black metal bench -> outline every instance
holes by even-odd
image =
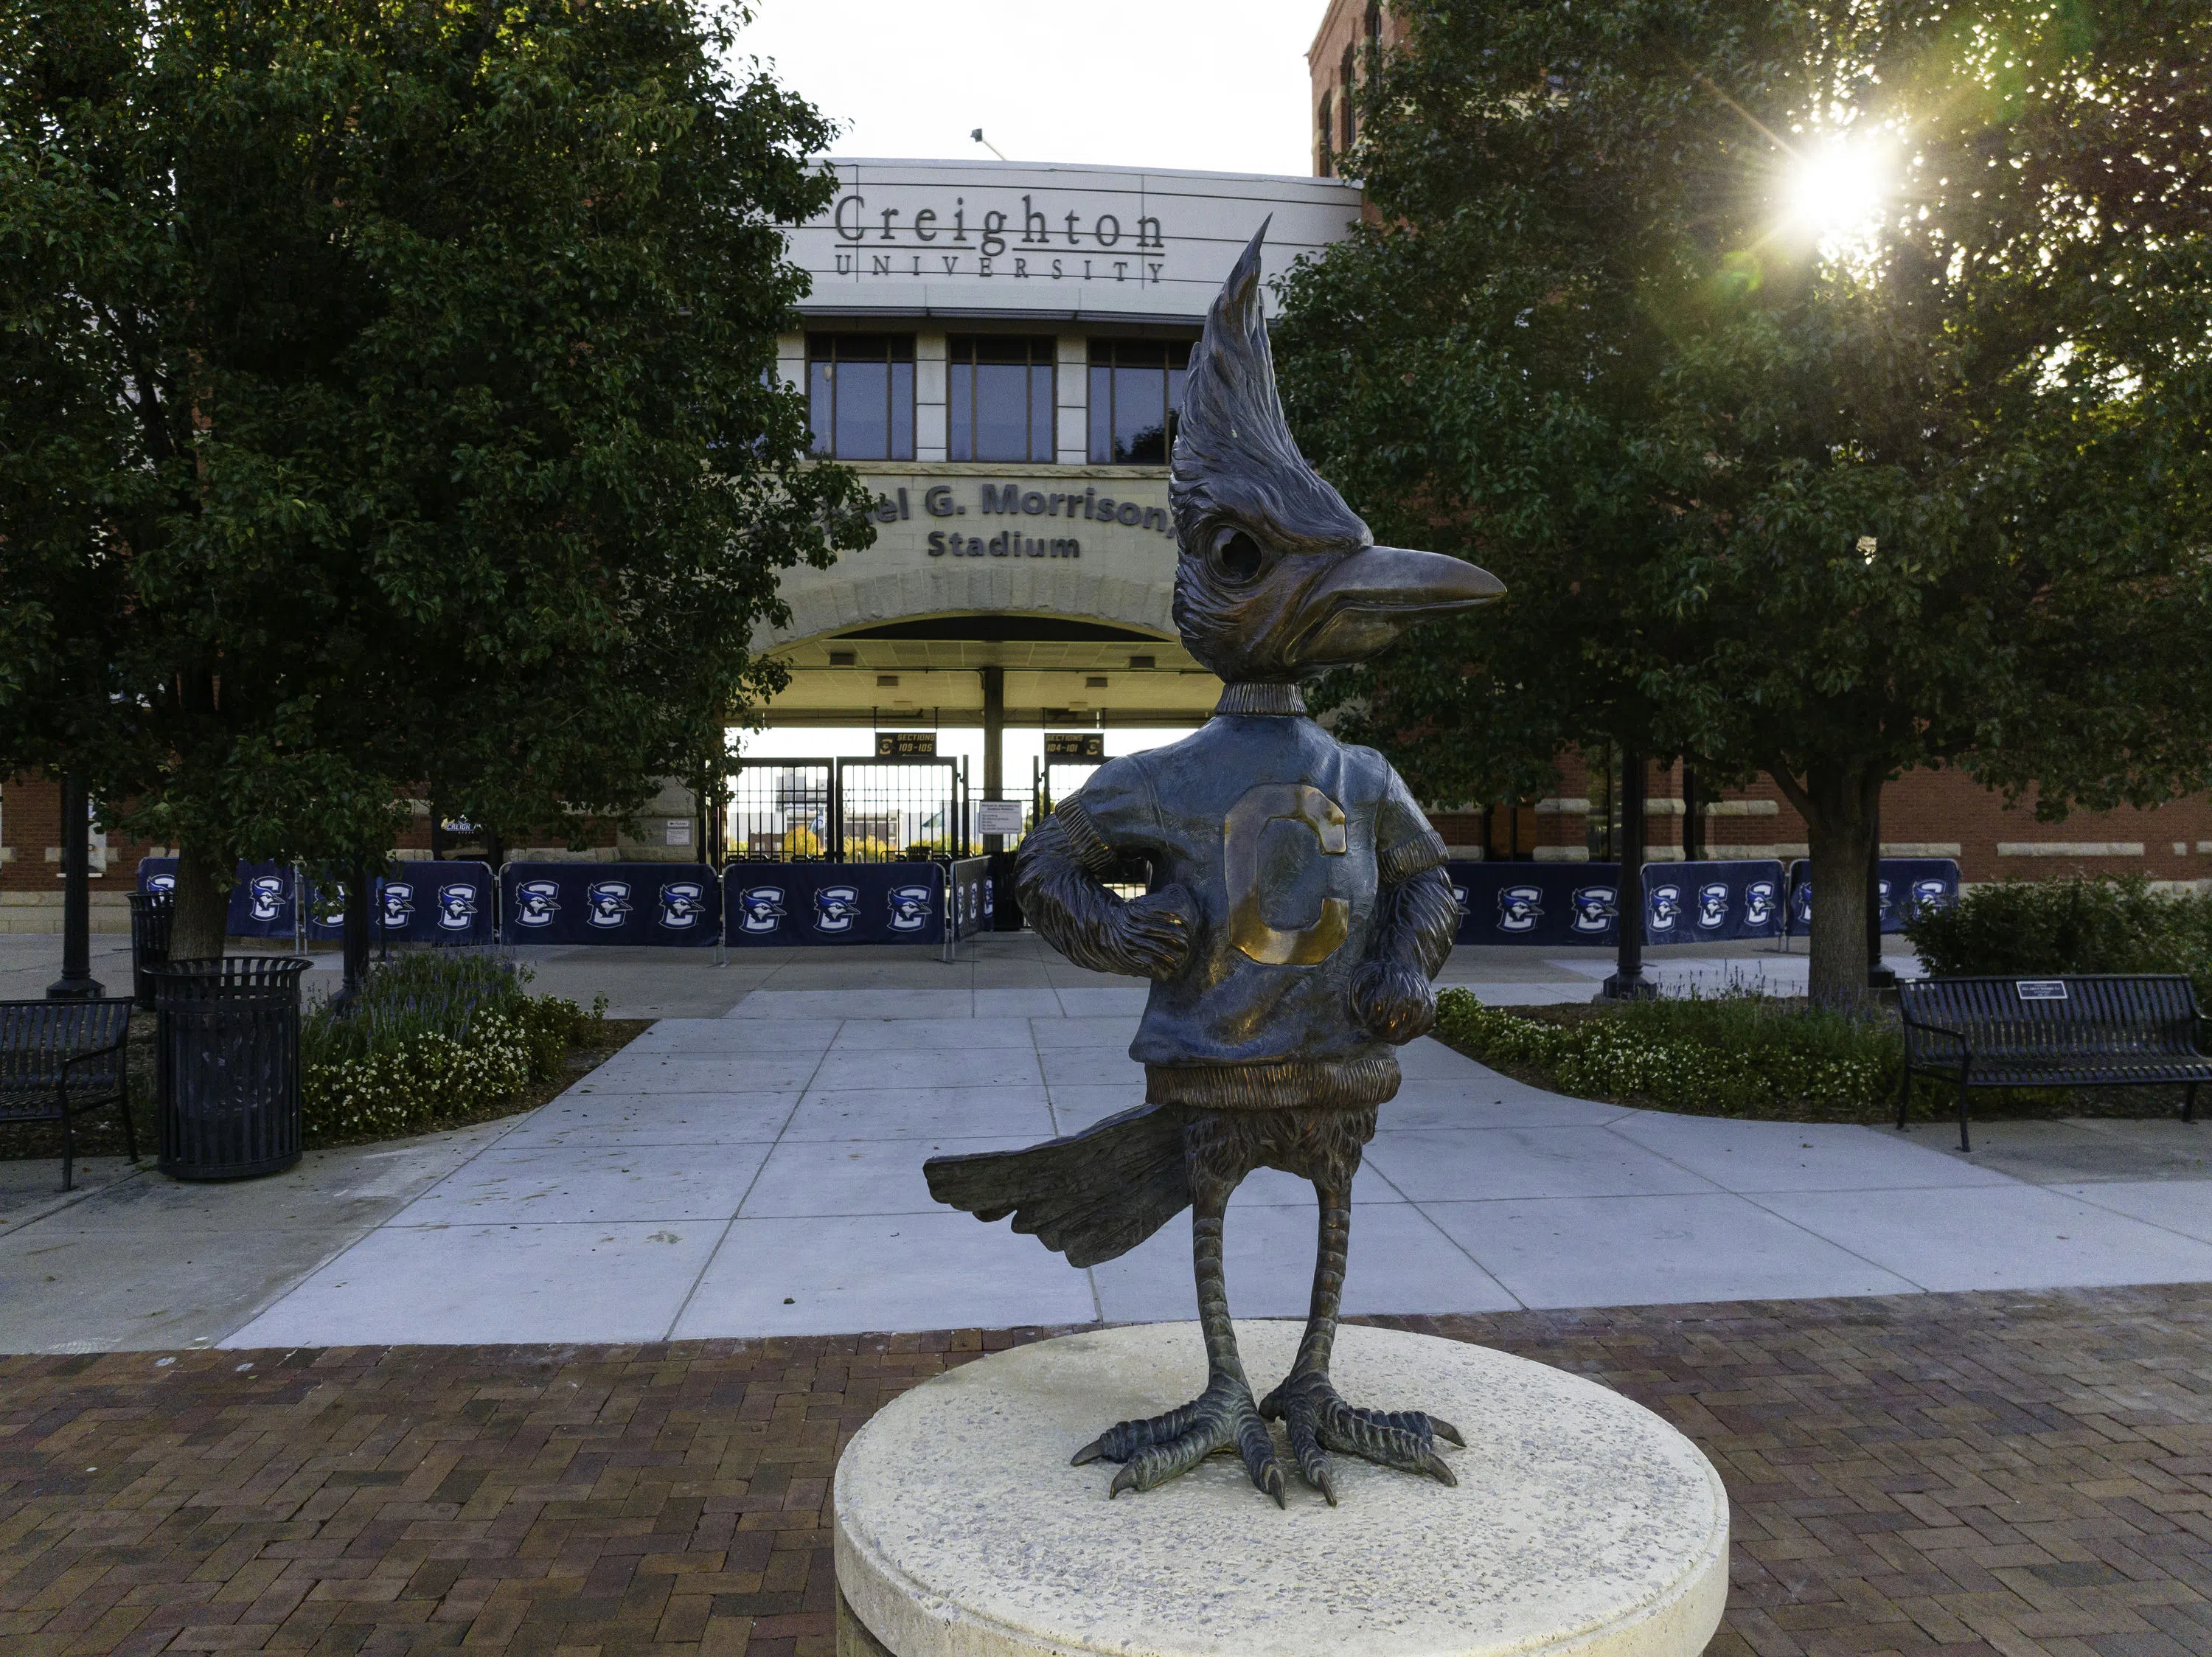
[[[113,1103],[121,1110],[126,1149],[134,1163],[138,1157],[131,1112],[126,1042],[132,1002],[113,999],[0,1002],[0,1123],[60,1122],[63,1131],[63,1190],[72,1189],[74,1155],[73,1118]]]
[[[2212,1076],[2212,1060],[2199,1045],[2203,1019],[2186,976],[2081,975],[2041,978],[1984,977],[1906,982],[1898,987],[1905,1042],[1898,1127],[1905,1128],[1914,1075],[1956,1078],[1961,1150],[1969,1150],[1968,1093],[1973,1087],[2182,1085],[2185,1089],[2181,1119],[2193,1122],[2197,1089]]]

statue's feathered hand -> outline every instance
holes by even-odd
[[[1017,862],[1017,884],[1024,917],[1048,941],[1076,965],[1096,971],[1164,979],[1181,972],[1192,952],[1200,913],[1194,898],[1180,884],[1127,901],[1102,884],[1078,855],[1064,825],[1056,816],[1038,825],[1023,842]]]
[[[1353,977],[1349,990],[1350,1012],[1357,1025],[1377,1039],[1401,1045],[1428,1033],[1436,1020],[1436,1002],[1430,982],[1447,958],[1461,914],[1444,870],[1431,868],[1382,890],[1364,960]]]
[[[1357,972],[1349,988],[1351,1008],[1355,1022],[1373,1038],[1400,1046],[1427,1033],[1435,1023],[1437,1005],[1427,976],[1415,965],[1401,960],[1368,959]]]

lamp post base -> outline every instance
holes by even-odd
[[[1611,1000],[1644,1000],[1659,998],[1659,986],[1639,969],[1632,974],[1615,972],[1604,981],[1601,992],[1604,998]]]

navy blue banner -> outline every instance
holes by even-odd
[[[1514,862],[1452,862],[1447,870],[1465,912],[1455,941],[1461,943],[1618,946],[1620,866],[1616,863],[1544,864]],[[1755,860],[1644,865],[1644,941],[1651,944],[1733,941],[1780,936],[1787,891],[1782,866],[1778,861]]]
[[[729,923],[726,941],[733,947],[779,947],[869,943],[940,943],[944,941],[945,871],[940,864],[920,861],[884,863],[732,862],[723,875]]]
[[[720,941],[721,888],[707,865],[690,863],[508,862],[499,872],[501,941],[507,944],[610,944],[709,947]]]
[[[489,945],[496,939],[495,880],[489,865],[480,861],[404,860],[390,865],[374,886],[371,937],[379,942],[444,945]],[[343,939],[344,893],[343,883],[308,883],[306,935],[316,941],[336,941]]]
[[[240,860],[229,899],[225,933],[228,936],[291,939],[295,936],[295,872],[290,865],[274,862],[248,863]],[[178,859],[172,857],[142,858],[137,869],[137,886],[143,892],[174,889]]]
[[[953,861],[948,870],[950,887],[952,895],[951,913],[956,939],[964,939],[991,929],[996,910],[988,856]]]
[[[1960,875],[1956,860],[1947,858],[1883,859],[1880,862],[1881,931],[1885,934],[1899,934],[1922,909],[1948,907],[1958,900]],[[1790,934],[1793,936],[1809,935],[1813,896],[1809,860],[1799,859],[1790,865]]]

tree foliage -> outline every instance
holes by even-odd
[[[808,161],[831,136],[817,113],[763,76],[732,78],[722,65],[741,15],[699,15],[686,0],[27,0],[0,16],[0,767],[69,766],[83,773],[115,820],[184,849],[186,880],[227,888],[234,856],[352,862],[380,856],[411,793],[508,834],[635,809],[666,775],[698,771],[731,713],[781,683],[747,649],[756,623],[781,618],[777,571],[866,540],[856,479],[809,465],[804,402],[774,381],[775,338],[804,288],[775,227],[820,209],[831,186]]]
[[[2212,181],[2212,17],[2166,0],[1966,5],[1922,0],[1404,0],[1404,45],[1373,66],[1354,156],[1380,220],[1288,277],[1279,358],[1300,436],[1384,538],[1465,552],[1508,581],[1508,600],[1462,623],[1425,629],[1331,689],[1349,718],[1434,796],[1488,798],[1527,789],[1561,744],[1611,738],[1739,780],[1767,771],[1808,817],[1816,874],[1815,993],[1847,994],[1863,962],[1862,876],[1881,781],[1911,767],[1953,761],[2057,812],[2070,801],[2148,803],[2204,781],[2212,739],[2198,665],[2212,652],[2212,253],[2203,204]],[[1865,212],[1837,216],[1841,198],[1864,183]]]

